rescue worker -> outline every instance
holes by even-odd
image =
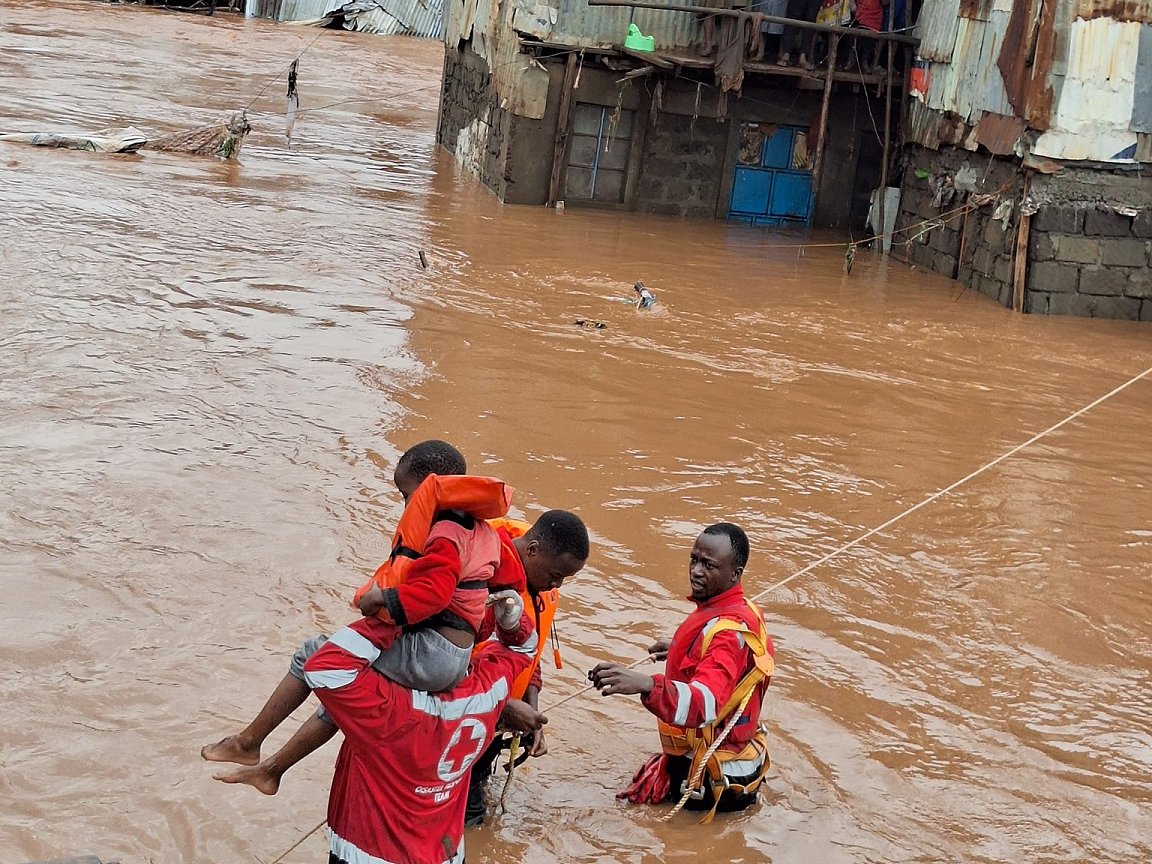
[[[548,751],[542,727],[534,723],[542,681],[540,659],[551,635],[556,646],[553,624],[559,601],[559,590],[565,580],[582,569],[589,553],[589,541],[586,527],[576,514],[554,510],[542,514],[530,530],[527,523],[511,519],[491,520],[500,540],[500,557],[493,583],[514,588],[520,592],[526,607],[533,615],[539,639],[536,654],[529,669],[521,673],[513,683],[511,696],[504,710],[501,725],[508,733],[522,733],[523,758],[544,756]],[[465,825],[472,826],[482,825],[488,812],[484,789],[501,751],[510,748],[510,736],[498,736],[472,768]],[[478,642],[489,637],[493,626],[490,616],[477,635]],[[559,666],[558,647],[553,658]]]
[[[632,785],[618,796],[634,803],[659,803],[679,800],[688,791],[687,809],[708,810],[707,822],[716,811],[741,811],[753,803],[770,764],[764,730],[758,726],[761,703],[772,673],[774,648],[759,610],[745,598],[740,580],[748,559],[749,543],[743,529],[726,521],[706,528],[692,547],[689,572],[691,599],[697,606],[669,640],[662,639],[648,649],[655,660],[666,659],[665,674],[648,675],[611,662],[599,663],[588,676],[602,695],[641,695],[643,705],[658,719],[662,753],[653,756],[635,775]],[[707,751],[734,718],[738,717],[714,755],[707,757]]]
[[[368,616],[333,635],[304,665],[305,679],[345,737],[335,767],[327,813],[329,829],[329,864],[366,864],[370,862],[404,862],[408,864],[463,864],[463,821],[469,769],[491,741],[512,680],[530,666],[538,636],[518,594],[510,590],[493,595],[498,641],[489,642],[473,657],[469,673],[454,689],[439,694],[407,689],[375,671],[372,666],[391,637],[386,622]],[[540,714],[535,715],[536,726],[547,721]]]

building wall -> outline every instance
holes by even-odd
[[[454,155],[461,166],[504,199],[507,191],[506,170],[508,145],[513,127],[513,116],[501,106],[486,61],[466,47],[460,49],[446,48],[445,52],[437,135],[437,141]]]
[[[727,156],[730,123],[722,123],[707,117],[694,120],[689,116],[660,112],[648,129],[635,202],[635,210],[665,215],[712,218],[717,214]]]
[[[729,98],[723,107],[714,87],[698,87],[691,81],[651,76],[620,86],[621,73],[586,64],[572,101],[635,112],[635,126],[623,209],[693,218],[723,218],[727,215],[741,122],[757,122],[808,128],[818,120],[821,91],[770,87],[752,80],[745,83],[744,98]],[[542,205],[547,202],[564,70],[563,62],[548,63],[547,105],[540,119],[519,116],[503,108],[487,64],[466,42],[461,48],[446,48],[437,138],[465,168],[508,203]],[[869,191],[879,183],[879,133],[872,125],[871,117],[883,118],[879,102],[874,99],[871,114],[863,100],[871,98],[865,91],[835,93],[830,107],[828,140],[813,225],[820,227],[862,229]],[[658,110],[652,111],[653,95],[660,89]],[[867,158],[860,158],[866,144],[872,145]]]
[[[1068,168],[1059,175],[1032,175],[1029,197],[1039,207],[1031,218],[1025,288],[1025,312],[1152,321],[1152,178],[1133,173]],[[1016,246],[1024,173],[1015,160],[982,158],[955,148],[931,149],[911,146],[902,182],[902,195],[893,254],[916,265],[953,278],[1009,307],[1012,303]],[[963,192],[941,210],[933,205],[932,178],[956,173],[966,166],[978,170],[978,191],[998,195],[997,201],[968,213],[967,220],[947,213],[965,204]],[[1004,221],[993,218],[997,202],[1011,201],[1012,211]],[[929,171],[931,178],[920,180],[915,171]],[[1117,213],[1117,208],[1139,214],[1133,217]],[[945,224],[926,230],[927,224],[937,220]]]

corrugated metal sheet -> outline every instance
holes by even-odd
[[[314,20],[322,17],[329,11],[342,5],[342,0],[280,0],[279,7],[276,14],[276,20],[283,21],[297,21]]]
[[[1136,70],[1133,112],[1130,127],[1134,132],[1152,133],[1152,26],[1144,25],[1140,29],[1137,65]]]
[[[941,115],[929,109],[918,100],[909,101],[909,108],[906,117],[907,128],[906,133],[907,140],[932,149],[938,149],[940,145],[939,130]]]
[[[684,48],[694,44],[698,30],[694,15],[690,13],[616,7],[590,7],[585,0],[534,0],[521,0],[515,13],[514,28],[547,41],[560,42],[580,47],[620,45],[627,34],[629,23],[635,23],[645,35],[653,36],[656,49]]]
[[[1053,93],[1049,77],[1053,56],[1057,4],[1040,0],[1021,0],[1011,5],[997,63],[1008,99],[1018,117],[1028,117],[1033,128],[1048,129]]]
[[[346,29],[381,34],[410,35],[440,39],[444,31],[443,0],[357,0],[353,3],[346,0],[246,0],[246,15],[270,18],[283,22],[296,21],[315,21],[334,11],[344,9]]]
[[[996,61],[999,54],[1008,19],[1008,12],[993,10],[987,22],[974,19],[960,18],[957,22],[957,32],[952,63],[934,63],[931,72],[931,81],[926,101],[928,107],[938,111],[954,113],[970,125],[974,125],[985,112],[1004,115],[1013,114]]]
[[[247,17],[258,17],[281,21],[298,21],[313,20],[323,17],[330,9],[339,7],[345,0],[246,0],[245,13]]]
[[[919,56],[926,60],[942,63],[951,62],[956,41],[961,0],[930,0],[925,3],[916,26],[916,34],[921,41],[918,51]]]
[[[1120,156],[1126,151],[1135,152],[1136,133],[1130,129],[1135,105],[1136,80],[1142,25],[1133,22],[1125,23],[1106,18],[1078,19],[1071,25],[1069,51],[1063,85],[1052,119],[1052,127],[1037,140],[1033,149],[1037,155],[1064,160],[1130,161],[1132,156]]]
[[[347,16],[345,25],[346,29],[381,34],[408,35],[440,39],[444,32],[444,18],[441,0],[374,0],[356,5],[375,6]]]
[[[1147,0],[1076,0],[1076,17],[1087,19],[1104,17],[1123,22],[1135,22],[1147,24],[1152,24],[1152,4]]]
[[[1007,156],[1015,153],[1016,145],[1024,131],[1025,126],[1023,118],[985,113],[976,130],[975,141],[994,154]]]

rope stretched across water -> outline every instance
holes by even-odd
[[[762,590],[751,598],[753,603],[776,591],[895,524],[915,512],[946,495],[1095,408],[1134,384],[1152,374],[1152,366],[1144,370],[1091,402],[951,484],[931,494],[918,503],[807,565],[789,576]],[[277,864],[326,824],[323,820],[270,863]],[[554,710],[592,689],[593,685],[587,684],[548,706],[547,710]],[[730,720],[728,726],[716,740],[710,749],[709,757],[723,743],[735,722]],[[649,660],[649,656],[643,656],[624,668],[632,669]],[[664,819],[671,818],[685,803],[686,797]],[[737,709],[733,718],[738,718],[743,711]]]
[[[805,575],[836,557],[848,551],[931,503],[953,491],[1086,413],[1152,373],[1151,366],[1095,400],[1009,450],[951,484],[933,493],[914,505],[805,566],[800,570],[764,589],[749,599],[756,602]],[[588,684],[548,706],[548,710],[555,709],[592,689],[594,685]],[[631,670],[650,659],[646,655],[625,667]]]

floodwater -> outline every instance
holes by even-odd
[[[323,819],[334,744],[295,769],[276,798],[213,782],[198,747],[236,728],[257,708],[301,638],[346,621],[349,592],[381,558],[399,505],[388,480],[398,451],[427,436],[454,440],[476,467],[512,481],[525,514],[556,506],[580,511],[595,536],[591,566],[564,590],[562,671],[547,670],[545,704],[576,691],[595,659],[633,659],[685,614],[687,548],[700,526],[726,517],[747,526],[754,546],[745,582],[754,594],[970,472],[1152,364],[1152,330],[1129,323],[1021,318],[946,281],[862,254],[846,278],[840,249],[781,249],[796,237],[710,223],[501,206],[433,149],[440,47],[430,43],[78,2],[0,6],[0,126],[6,131],[134,126],[163,133],[215,121],[249,102],[310,43],[299,73],[303,107],[370,99],[301,114],[291,152],[284,146],[282,81],[252,105],[255,130],[238,165],[158,153],[126,158],[0,145],[0,863],[91,853],[132,863],[271,861]],[[549,755],[516,774],[505,815],[468,836],[471,862],[1132,862],[1152,860],[1152,667],[1150,378],[763,601],[779,657],[766,709],[775,763],[761,806],[706,827],[612,799],[656,742],[652,724],[635,700],[579,696],[552,713]],[[659,307],[639,314],[626,303],[636,278],[654,288]],[[320,832],[286,858],[286,864],[325,860]],[[602,331],[575,328],[577,317],[606,322]]]

